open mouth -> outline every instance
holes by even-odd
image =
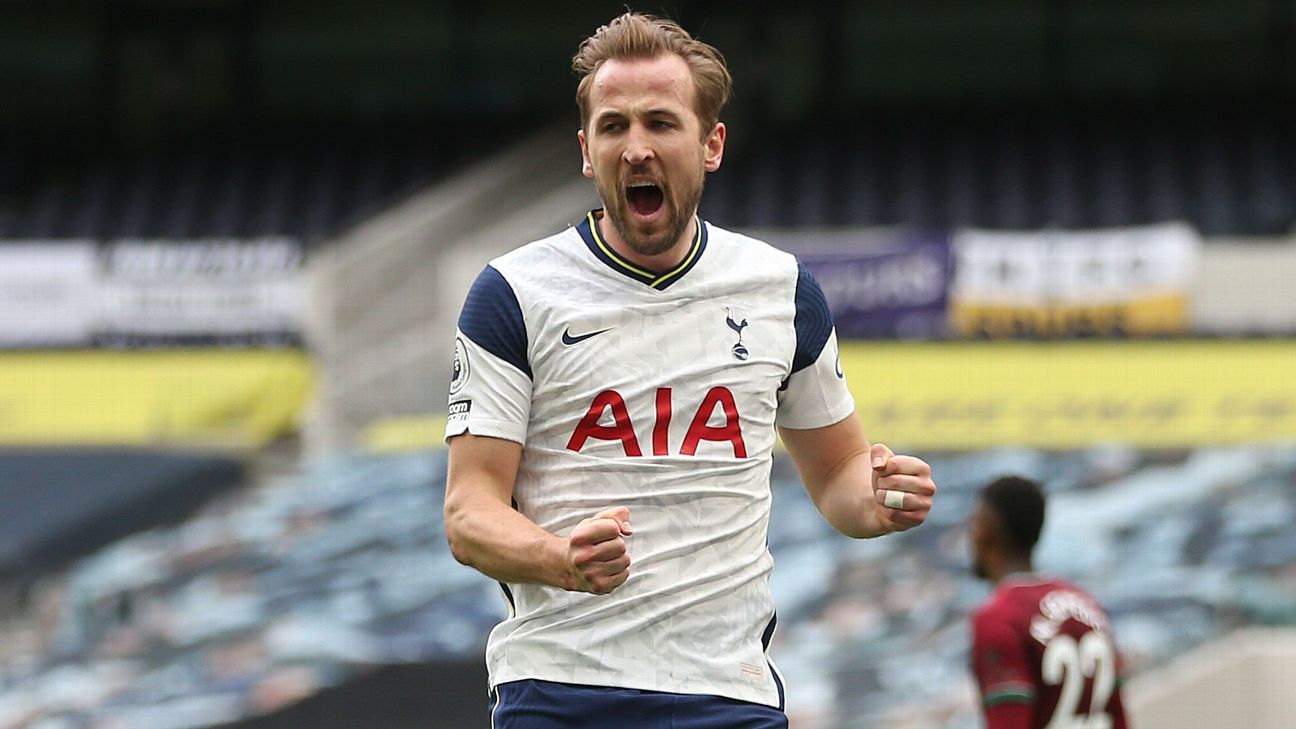
[[[656,213],[664,205],[664,192],[660,187],[653,183],[645,181],[638,181],[629,184],[626,189],[626,199],[632,209],[639,215],[647,217]]]

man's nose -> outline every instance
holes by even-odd
[[[628,133],[627,144],[622,158],[631,165],[638,165],[654,158],[653,148],[649,137],[641,125],[633,125]]]

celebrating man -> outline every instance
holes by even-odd
[[[627,12],[583,42],[575,57],[583,174],[594,179],[603,204],[572,228],[498,257],[476,279],[459,318],[447,432],[450,460],[445,509],[447,535],[456,558],[501,582],[511,613],[492,633],[487,648],[495,729],[698,729],[787,727],[782,682],[766,654],[777,621],[767,583],[773,560],[765,544],[771,503],[770,468],[777,427],[814,503],[833,528],[854,538],[873,537],[918,526],[926,519],[935,489],[927,463],[868,443],[842,374],[828,306],[817,283],[791,255],[697,218],[705,174],[721,166],[727,129],[718,119],[732,83],[721,54],[668,20]]]

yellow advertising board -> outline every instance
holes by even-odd
[[[298,350],[207,350],[18,352],[0,354],[0,445],[118,444],[123,445],[184,444],[241,447],[263,444],[296,428],[299,416],[311,390],[312,370],[307,354]]]
[[[889,343],[849,342],[842,346],[842,364],[870,439],[910,449],[976,449],[1009,444],[1048,448],[1072,448],[1107,442],[1146,447],[1178,447],[1241,442],[1296,441],[1296,340],[1108,340],[1104,341]]]
[[[377,452],[396,452],[425,450],[443,445],[447,417],[443,414],[436,415],[396,417],[379,420],[367,426],[362,434],[362,443],[365,448]]]

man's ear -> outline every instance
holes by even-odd
[[[584,130],[578,130],[577,134],[581,149],[582,155],[582,173],[585,177],[590,178],[594,177],[594,172],[589,153],[588,146]]]
[[[726,126],[721,122],[717,122],[705,140],[706,151],[704,157],[705,168],[707,172],[713,172],[719,169],[722,161],[726,136]]]

